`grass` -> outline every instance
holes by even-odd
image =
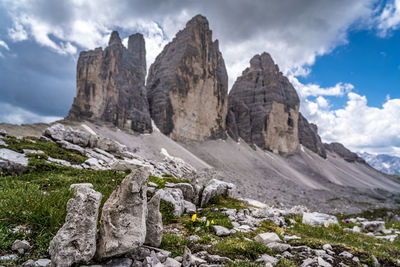
[[[168,202],[163,199],[160,199],[160,211],[162,215],[163,226],[164,225],[166,225],[178,222],[178,220],[179,218],[174,215],[174,206],[172,203]]]
[[[267,254],[274,255],[273,251],[261,243],[255,242],[240,238],[225,238],[220,241],[207,250],[208,252],[214,254],[227,257],[232,259],[255,260],[263,254]]]
[[[190,250],[193,245],[194,244],[190,241],[173,234],[165,233],[164,233],[161,244],[160,248],[171,252],[172,253],[171,257],[182,256],[184,252],[184,247],[187,246]]]
[[[166,183],[175,183],[173,184],[182,183],[190,183],[189,180],[185,179],[179,179],[174,177],[170,175],[163,175],[163,177],[162,178],[154,176],[150,176],[149,178],[149,182],[152,182],[158,185],[156,189],[160,189],[165,188]]]
[[[218,209],[222,208],[233,209],[239,209],[237,210],[243,209],[247,209],[248,207],[246,204],[241,201],[240,200],[229,197],[223,196],[217,196],[213,198],[209,201],[209,203],[204,207],[207,208],[218,208]]]
[[[301,240],[292,240],[289,244],[296,245],[306,245],[312,248],[321,248],[324,244],[328,243],[335,247],[340,247],[342,251],[345,249],[358,256],[363,263],[369,263],[371,255],[374,255],[381,261],[385,262],[390,261],[394,266],[396,261],[400,256],[400,240],[396,239],[393,243],[385,240],[380,240],[376,238],[360,234],[343,231],[342,227],[337,225],[332,225],[328,227],[313,227],[305,224],[297,223],[294,227],[286,230],[286,234],[296,235],[301,237]]]
[[[0,146],[0,148],[5,148],[16,151],[16,152],[23,153],[23,149],[42,150],[45,154],[40,156],[45,158],[50,157],[65,160],[70,162],[72,164],[81,164],[87,160],[87,157],[76,153],[66,149],[62,148],[55,143],[43,141],[35,137],[29,137],[21,139],[17,139],[17,138],[9,136],[3,139],[8,145],[7,147]]]
[[[65,221],[66,211],[66,204],[69,199],[73,197],[69,190],[70,185],[76,183],[92,183],[95,190],[103,194],[102,205],[112,192],[120,183],[127,173],[121,173],[113,171],[107,171],[83,170],[47,163],[43,160],[31,158],[29,163],[32,168],[29,172],[18,176],[6,175],[0,175],[0,241],[7,240],[6,242],[0,242],[0,254],[10,253],[12,242],[18,238],[28,240],[32,246],[32,256],[35,257],[47,256],[47,249],[50,241]],[[10,229],[18,225],[24,225],[32,231],[29,235],[22,236],[10,233]]]

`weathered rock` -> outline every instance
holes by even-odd
[[[313,226],[324,226],[326,227],[332,224],[338,224],[338,221],[336,217],[331,215],[315,212],[312,213],[306,212],[303,215],[302,222],[303,224],[307,224]]]
[[[192,255],[190,249],[186,247],[184,247],[184,253],[182,261],[182,266],[185,267],[190,267],[192,263]]]
[[[319,257],[317,258],[318,266],[325,267],[332,267],[332,265],[326,261],[321,257]]]
[[[106,263],[105,267],[130,267],[132,264],[132,259],[126,258],[114,258],[116,259],[112,259]]]
[[[61,140],[56,142],[58,143],[56,144],[60,145],[60,147],[77,152],[83,155],[85,154],[85,149],[80,146],[73,144],[67,141]]]
[[[4,141],[1,139],[0,140],[0,146],[8,147],[8,144]]]
[[[322,157],[325,158],[327,157],[325,148],[318,133],[318,129],[317,125],[308,122],[306,118],[300,113],[299,114],[299,119],[298,123],[299,131],[299,140],[300,144],[301,144],[309,149],[314,152],[318,154]]]
[[[208,182],[203,191],[201,200],[201,204],[202,208],[205,205],[213,198],[220,195],[227,196],[235,189],[235,185],[231,183],[224,182],[216,179],[213,179]]]
[[[47,259],[40,259],[35,262],[35,267],[49,267],[51,264],[51,260]]]
[[[108,46],[103,50],[99,48],[85,52],[81,52],[79,58],[77,68],[77,93],[68,116],[69,119],[78,120],[86,119],[93,120],[100,120],[113,123],[115,126],[137,132],[143,133],[152,131],[151,120],[149,112],[145,86],[146,66],[144,37],[140,34],[134,34],[129,37],[128,48],[124,47],[118,34],[115,30],[111,35]]]
[[[244,70],[241,76],[235,82],[229,94],[229,104],[227,120],[227,127],[229,135],[237,141],[239,137],[249,144],[278,153],[291,153],[296,152],[299,148],[298,125],[300,101],[296,91],[287,78],[283,76],[269,54],[263,53],[264,54],[254,56],[250,62],[250,67]]]
[[[281,253],[290,249],[291,247],[291,245],[283,243],[275,242],[271,242],[273,243],[268,243],[267,246],[268,247],[280,253]]]
[[[261,256],[254,262],[258,263],[271,264],[273,266],[274,266],[278,263],[278,259],[272,256],[265,254]]]
[[[89,143],[90,147],[95,148],[97,148],[108,152],[117,154],[122,155],[127,151],[127,147],[114,140],[100,136],[95,136],[91,135],[90,138]]]
[[[28,159],[24,156],[26,155],[5,148],[1,148],[0,151],[0,172],[18,173],[22,173],[23,172],[28,168]]]
[[[325,144],[324,145],[325,149],[327,150],[335,153],[341,157],[345,160],[349,162],[356,162],[365,163],[365,161],[355,153],[346,148],[343,144],[334,142],[335,143]]]
[[[64,126],[64,125],[58,123],[53,125],[45,130],[44,135],[56,141],[67,141],[73,144],[83,147],[89,146],[89,142],[90,134],[87,133],[83,131],[78,130],[68,126]]]
[[[199,141],[216,138],[225,137],[225,120],[227,109],[228,78],[223,58],[219,48],[218,41],[212,41],[212,34],[207,19],[201,15],[197,15],[188,22],[183,30],[178,32],[175,38],[168,44],[157,58],[150,68],[147,83],[148,96],[151,116],[160,131],[176,140],[186,141],[195,140]]]
[[[7,131],[3,129],[0,129],[0,136],[5,136],[3,137],[7,136]]]
[[[166,187],[177,188],[179,188],[182,192],[185,200],[192,202],[194,202],[196,198],[197,197],[194,189],[192,185],[188,183],[178,183],[174,184],[172,183],[168,183],[167,182]]]
[[[17,240],[13,243],[12,248],[13,249],[11,250],[16,251],[20,254],[25,254],[25,253],[30,247],[30,245],[28,241],[24,240]]]
[[[184,205],[184,200],[183,195],[181,190],[176,188],[163,188],[165,189],[161,189],[156,192],[156,195],[160,195],[160,198],[164,200],[173,204],[174,206],[174,215],[180,217],[183,213],[185,208]]]
[[[27,266],[31,267],[35,266],[35,261],[30,259],[30,260],[25,261],[22,265],[23,266],[29,267]]]
[[[148,215],[146,223],[146,233],[145,244],[156,247],[159,247],[161,243],[163,234],[163,230],[162,215],[160,211],[160,195],[155,195],[148,203],[147,205],[148,209]]]
[[[164,266],[167,267],[180,267],[181,265],[181,263],[176,260],[172,258],[166,258],[168,259],[164,262]]]
[[[94,190],[92,184],[74,184],[70,186],[70,190],[74,192],[75,198],[70,199],[67,204],[67,216],[64,224],[50,243],[49,252],[51,256],[51,261],[54,266],[70,266],[75,263],[83,262],[87,262],[91,260],[95,254],[96,250],[97,227],[98,219],[98,211],[101,203],[102,195]]]
[[[279,237],[276,233],[260,233],[262,234],[259,234],[253,239],[257,242],[259,242],[265,245],[268,245],[270,243],[277,242],[281,242],[281,241]]]
[[[221,237],[230,235],[230,230],[222,226],[214,225],[213,228],[216,234],[216,235]]]
[[[147,198],[147,182],[149,175],[147,168],[140,168],[135,170],[125,178],[105,203],[102,210],[101,223],[96,255],[99,259],[122,255],[140,246],[144,243],[146,235]]]
[[[363,222],[361,223],[362,229],[368,232],[382,232],[386,229],[385,226],[385,222],[383,221],[366,221],[368,222]]]
[[[184,200],[183,203],[184,208],[184,212],[188,214],[192,214],[196,213],[196,205],[188,201]]]

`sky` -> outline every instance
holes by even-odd
[[[383,153],[400,156],[400,0],[337,0],[333,1],[309,0],[218,0],[145,0],[121,0],[117,2],[110,0],[0,0],[0,122],[16,123],[51,122],[66,116],[75,96],[75,70],[80,51],[106,46],[111,30],[118,30],[125,42],[130,34],[140,32],[145,36],[148,68],[165,46],[192,16],[200,13],[208,18],[214,39],[218,39],[228,72],[230,88],[241,73],[249,64],[249,60],[256,54],[268,52],[295,87],[301,99],[301,111],[308,120],[318,125],[320,134],[324,142],[340,142],[354,151],[365,151],[371,153]]]

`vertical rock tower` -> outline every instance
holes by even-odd
[[[235,139],[241,138],[249,144],[278,153],[290,154],[296,152],[299,148],[298,124],[299,116],[299,107],[300,103],[299,98],[295,90],[286,77],[281,73],[269,54],[263,53],[264,54],[254,56],[250,62],[250,67],[243,71],[242,75],[235,82],[232,89],[229,94],[229,104],[227,120],[227,125],[228,133]]]
[[[103,51],[102,48],[80,53],[77,68],[77,94],[68,116],[69,119],[78,119],[99,120],[113,123],[117,127],[141,133],[151,132],[152,130],[145,85],[146,69],[146,55],[144,39],[141,34],[134,34],[129,37],[128,48],[124,47],[119,36],[118,32],[114,31],[111,35],[108,46]]]
[[[160,131],[178,141],[189,141],[194,140],[201,141],[209,139],[225,137],[225,120],[227,112],[227,93],[228,79],[224,61],[217,41],[212,41],[212,34],[207,19],[201,15],[197,15],[188,22],[185,28],[177,33],[175,37],[164,49],[151,66],[147,82],[147,90],[151,116]]]

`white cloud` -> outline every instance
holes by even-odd
[[[2,111],[0,114],[0,122],[16,124],[31,123],[36,123],[41,122],[48,123],[56,121],[62,119],[61,117],[51,116],[47,116],[39,115],[25,109],[21,108],[17,106],[6,103],[1,103],[0,101],[0,110]]]
[[[381,36],[385,36],[392,30],[398,29],[400,25],[400,0],[396,0],[392,1],[388,1],[388,2],[384,8],[380,15],[377,19],[377,27],[379,31],[380,29],[380,34]]]
[[[0,47],[2,47],[6,49],[7,50],[9,50],[9,48],[7,44],[8,43],[3,42],[5,41],[0,40]]]
[[[301,98],[306,98],[310,96],[342,96],[349,92],[351,92],[354,88],[353,84],[340,82],[335,85],[336,86],[325,88],[323,88],[319,85],[310,83],[311,84],[303,84],[299,82],[297,78],[293,76],[288,77],[290,81],[297,90]]]
[[[21,24],[16,21],[15,20],[13,28],[8,29],[8,34],[10,38],[14,41],[18,42],[19,41],[23,41],[28,39],[28,35],[24,28]]]
[[[319,97],[314,101],[304,98],[302,100],[302,113],[312,122],[318,125],[320,135],[324,142],[340,142],[349,148],[354,151],[366,151],[372,153],[379,153],[394,154],[400,156],[400,122],[397,115],[400,114],[400,99],[388,99],[380,108],[368,106],[367,97],[349,91],[346,95],[348,100],[344,108],[338,109],[334,109],[328,105],[326,99]]]

